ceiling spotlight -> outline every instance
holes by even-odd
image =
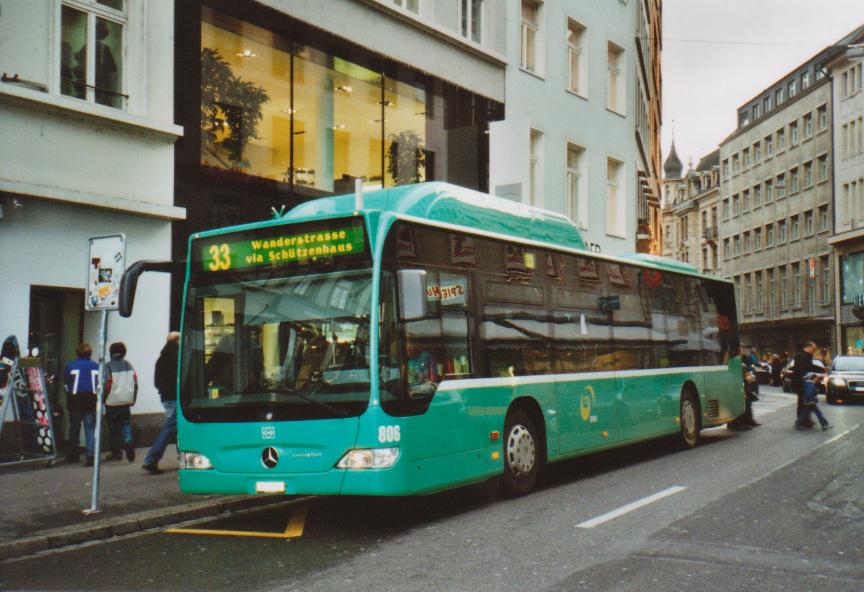
[[[344,124],[337,124],[333,126],[334,131],[335,130],[342,130],[346,129],[347,126]]]
[[[250,58],[257,57],[257,55],[253,50],[249,49],[245,49],[235,54],[237,57]]]
[[[351,93],[353,90],[352,86],[346,85],[338,85],[340,86],[336,86],[336,90],[347,93]]]

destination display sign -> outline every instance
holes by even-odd
[[[319,261],[365,255],[366,243],[362,221],[356,218],[299,225],[288,225],[209,238],[199,243],[196,254],[200,262],[199,270],[206,274],[260,267],[277,267],[285,265],[306,265]]]

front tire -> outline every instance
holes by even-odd
[[[505,424],[503,448],[504,460],[504,473],[501,480],[501,487],[504,494],[512,497],[524,495],[530,492],[536,484],[541,463],[540,452],[541,448],[538,436],[539,432],[532,417],[520,408],[508,413]]]
[[[679,442],[683,449],[693,449],[698,443],[700,435],[699,414],[699,406],[697,397],[692,391],[687,390],[682,393],[680,404],[680,421]]]

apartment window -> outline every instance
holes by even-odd
[[[777,222],[777,240],[778,244],[783,244],[786,240],[786,220],[781,220]]]
[[[746,311],[750,311],[752,309],[751,288],[751,281],[750,274],[744,274],[744,307]]]
[[[772,157],[773,153],[773,139],[770,135],[764,138],[765,152],[766,158]]]
[[[829,229],[829,225],[828,206],[820,206],[819,209],[819,231],[825,231]]]
[[[823,105],[817,108],[817,121],[819,129],[822,130],[827,129],[828,125],[827,105]]]
[[[751,236],[750,232],[745,232],[743,235],[743,254],[747,254],[751,252]]]
[[[732,156],[732,170],[733,174],[737,174],[739,172],[740,168],[740,163],[739,156],[740,155],[736,154]]]
[[[771,97],[770,95],[763,98],[763,113],[768,113],[768,112],[771,108],[772,104]]]
[[[850,153],[849,149],[848,144],[849,133],[848,124],[843,124],[841,130],[840,143],[840,147],[841,157],[847,157]]]
[[[759,117],[759,106],[760,105],[756,104],[752,106],[752,117],[754,121]]]
[[[788,96],[790,99],[797,94],[798,90],[797,80],[790,80],[787,86],[788,92]]]
[[[762,250],[762,232],[761,227],[753,230],[753,240],[754,250]]]
[[[419,14],[420,8],[420,0],[393,0],[394,4],[395,4],[412,12]]]
[[[611,110],[623,114],[625,111],[625,82],[626,78],[624,74],[624,50],[610,41],[608,44],[608,77],[607,100],[607,107]]]
[[[749,149],[745,148],[742,152],[743,164],[744,169],[747,169],[751,164],[750,153]]]
[[[810,235],[814,234],[815,229],[814,224],[814,210],[810,210],[804,213],[804,229],[805,235]]]
[[[730,238],[729,240],[728,238],[723,240],[723,253],[724,259],[729,259],[731,256]]]
[[[529,196],[531,205],[538,206],[542,205],[540,201],[543,176],[543,133],[535,129],[531,129],[530,134],[530,164],[529,171],[530,177],[529,181],[530,185],[530,192]]]
[[[753,199],[753,207],[757,207],[761,205],[762,197],[762,191],[761,186],[758,185],[753,187],[752,191]]]
[[[624,180],[624,163],[613,158],[607,158],[607,198],[606,202],[607,210],[607,234],[620,237],[626,237],[626,205]]]
[[[61,9],[61,53],[60,70],[61,94],[115,108],[123,108],[123,73],[124,37],[127,19],[122,0],[83,0],[74,7],[63,5]]]
[[[723,178],[724,181],[728,181],[728,180],[730,176],[729,161],[727,158],[726,160],[724,160],[722,164]]]
[[[728,219],[730,215],[730,204],[729,199],[724,199],[722,203],[722,207],[721,211],[723,220],[724,219]]]
[[[798,131],[798,122],[796,121],[789,124],[790,136],[790,145],[793,146],[797,145],[799,140]]]
[[[781,306],[784,307],[788,306],[788,294],[787,277],[787,273],[786,266],[781,266],[779,269],[780,295],[781,297]]]
[[[828,164],[828,158],[826,154],[817,158],[818,164],[818,181],[827,181],[829,173]]]
[[[745,189],[742,193],[742,212],[750,211],[750,191]]]
[[[774,269],[768,269],[766,272],[768,279],[768,295],[769,307],[775,300],[776,290]]]
[[[795,306],[801,306],[801,263],[792,263],[792,275],[794,300],[793,301]]]
[[[754,164],[760,162],[762,157],[761,148],[761,144],[758,142],[753,145],[752,149]]]
[[[776,177],[776,181],[775,185],[777,198],[783,198],[785,195],[785,174],[781,174]]]
[[[811,160],[810,162],[804,163],[803,168],[803,187],[809,187],[813,185],[813,164]]]
[[[797,167],[793,167],[789,172],[789,179],[790,185],[789,192],[792,193],[799,191],[799,172]]]
[[[781,129],[776,132],[777,142],[776,140],[777,146],[777,151],[781,151],[785,149],[786,144],[785,129]]]
[[[568,75],[568,90],[584,96],[587,95],[587,73],[583,48],[586,28],[573,20],[568,20],[567,45]]]
[[[532,72],[537,72],[538,68],[537,59],[538,55],[537,46],[539,34],[539,16],[540,8],[538,4],[529,0],[522,0],[521,5],[521,42],[520,65],[523,69]]]
[[[794,215],[790,217],[790,228],[791,240],[796,240],[800,237],[799,228],[799,215]]]
[[[461,35],[478,44],[482,43],[483,13],[485,5],[485,0],[461,0]],[[525,2],[523,1],[523,15]]]
[[[806,89],[810,86],[811,80],[811,75],[809,71],[805,71],[802,75],[802,90]]]
[[[762,272],[758,271],[754,273],[755,281],[755,305],[757,310],[761,310],[763,303],[763,293]]]
[[[774,94],[775,101],[775,105],[778,106],[782,105],[784,101],[784,91],[782,87],[778,89],[777,89]]]
[[[848,97],[849,93],[848,76],[848,71],[842,74],[842,78],[841,91],[843,97]]]
[[[585,167],[585,149],[568,142],[567,147],[567,167],[566,171],[568,196],[567,203],[567,215],[581,228],[587,228],[587,193],[585,189],[586,185],[584,177]]]
[[[821,304],[827,304],[831,302],[831,287],[833,282],[830,267],[830,259],[828,256],[820,257],[820,267],[822,275],[821,288]]]
[[[733,216],[737,216],[741,213],[741,209],[740,200],[739,196],[737,194],[732,196],[732,210]]]
[[[689,218],[685,217],[680,220],[680,234],[682,242],[687,241],[689,237],[688,226],[688,219]]]
[[[811,137],[813,133],[813,120],[811,114],[807,114],[803,116],[803,135],[805,139]]]
[[[773,224],[769,224],[764,228],[766,229],[765,244],[766,247],[772,247],[774,244],[774,228]]]
[[[734,256],[740,256],[741,252],[741,237],[737,235],[734,238]]]
[[[765,182],[765,203],[767,204],[773,200],[773,181],[769,180]]]

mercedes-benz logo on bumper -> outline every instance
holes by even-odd
[[[279,454],[277,450],[272,447],[268,447],[263,450],[261,457],[261,461],[263,466],[271,469],[275,467],[278,463],[279,458]]]

